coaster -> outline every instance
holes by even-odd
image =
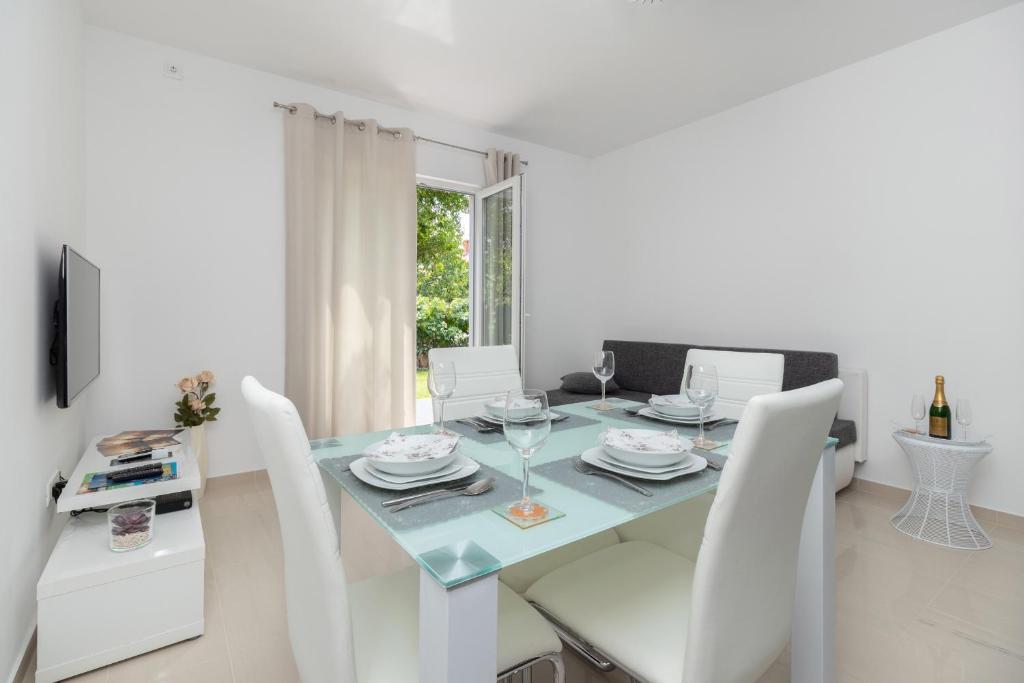
[[[618,407],[609,401],[607,401],[603,407],[600,402],[590,405],[589,407],[594,410],[601,412],[605,412],[614,410]]]
[[[504,503],[491,508],[493,512],[522,529],[527,529],[565,516],[565,513],[559,511],[540,501],[534,500],[535,507],[543,508],[544,513],[528,518],[513,515],[509,513],[508,508],[511,503]]]

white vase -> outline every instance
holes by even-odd
[[[208,455],[207,438],[205,428],[205,423],[190,428],[191,434],[191,447],[199,469],[200,477],[200,485],[198,490],[194,492],[194,496],[197,500],[201,498],[205,490],[207,477],[208,461]]]

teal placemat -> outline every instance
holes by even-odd
[[[574,456],[533,467],[534,473],[607,503],[637,514],[659,509],[713,490],[717,487],[721,472],[709,467],[698,473],[684,476],[668,481],[654,481],[630,478],[630,480],[652,492],[652,496],[648,497],[620,483],[598,475],[589,475],[578,472],[573,465]]]
[[[419,488],[397,491],[381,489],[366,484],[352,474],[347,466],[361,455],[344,457],[321,459],[318,464],[333,477],[343,483],[345,490],[373,515],[379,517],[386,516],[388,526],[399,529],[411,529],[447,521],[491,508],[500,503],[510,503],[521,498],[521,480],[507,475],[482,463],[478,472],[471,476],[457,482],[436,483]],[[446,486],[465,484],[492,476],[496,481],[494,489],[477,496],[459,496],[423,504],[394,513],[381,505],[382,501],[408,496]],[[539,495],[543,491],[531,486],[531,496]]]
[[[452,431],[481,443],[488,445],[505,441],[504,434],[500,431],[479,433],[476,428],[465,423],[454,421],[446,421],[446,427]],[[568,415],[567,419],[552,423],[552,432],[558,432],[591,425],[598,424],[599,420],[589,418],[569,413],[558,413],[557,409],[552,409],[552,413]]]

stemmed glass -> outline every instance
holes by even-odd
[[[602,393],[601,402],[593,408],[603,411],[612,410],[614,407],[606,401],[606,383],[613,377],[615,370],[614,352],[610,351],[599,351],[594,354],[594,358],[592,370],[597,379],[601,382]]]
[[[967,436],[968,432],[967,427],[972,423],[972,411],[969,399],[958,399],[956,405],[956,422],[962,426],[963,434],[962,440],[966,442],[968,440]]]
[[[918,434],[922,433],[921,422],[925,416],[925,400],[923,395],[919,394],[914,394],[911,406],[911,413],[915,423],[915,430]]]
[[[716,401],[718,394],[718,379],[716,367],[712,365],[691,365],[687,366],[684,377],[684,389],[689,400],[699,408],[699,434],[697,439],[693,442],[696,447],[708,450],[716,448],[719,444],[704,437],[704,425],[705,413]]]
[[[522,498],[508,507],[507,512],[510,517],[525,520],[542,520],[548,513],[547,507],[530,499],[529,492],[529,459],[545,442],[551,430],[551,423],[546,392],[535,390],[513,390],[508,393],[503,424],[505,438],[508,444],[519,453],[522,459]]]
[[[428,381],[428,389],[432,397],[440,401],[440,414],[439,426],[435,427],[435,433],[444,434],[452,434],[446,429],[444,420],[445,401],[452,396],[456,387],[456,371],[454,362],[442,360],[431,360],[429,364]]]

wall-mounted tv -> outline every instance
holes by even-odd
[[[100,269],[65,244],[62,249],[59,273],[58,298],[54,314],[56,330],[56,335],[50,356],[51,364],[56,368],[56,392],[58,408],[66,408],[100,374]]]

